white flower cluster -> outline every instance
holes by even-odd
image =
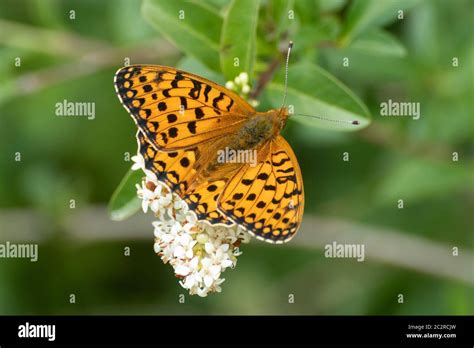
[[[251,90],[251,88],[249,84],[249,77],[247,73],[246,72],[242,72],[232,81],[228,81],[226,82],[225,87],[228,89],[236,92],[246,100],[248,100],[251,105],[255,107],[258,106],[258,101],[251,99],[249,99],[249,94]]]
[[[144,168],[144,161],[142,156],[139,154],[131,159],[136,163],[132,166],[133,170],[142,169],[146,175],[143,179],[141,185],[137,185],[137,195],[142,201],[142,207],[144,212],[151,210],[159,220],[153,222],[155,238],[154,250],[161,258],[163,262],[171,265],[183,288],[188,289],[191,295],[196,294],[204,298],[209,293],[222,291],[220,286],[225,279],[221,278],[221,274],[229,267],[234,268],[237,261],[237,256],[241,254],[239,247],[241,243],[249,243],[250,235],[240,227],[235,226],[212,225],[203,221],[198,221],[194,212],[188,209],[187,204],[177,195],[173,193],[163,184],[157,180],[154,174]]]

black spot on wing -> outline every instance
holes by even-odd
[[[255,200],[256,196],[256,194],[254,193],[252,193],[248,195],[246,199],[246,200],[251,201]]]
[[[230,111],[230,109],[234,103],[234,101],[231,97],[230,99],[230,102],[228,106],[227,107],[227,111]]]
[[[168,133],[169,137],[174,138],[176,138],[178,134],[178,128],[174,127],[168,129]]]
[[[177,121],[177,116],[174,114],[169,114],[168,113],[167,118],[169,124],[173,123]]]
[[[187,168],[190,164],[190,162],[188,158],[186,157],[182,157],[184,158],[181,158],[180,162],[181,166]]]
[[[218,103],[222,100],[224,99],[224,93],[220,92],[219,96],[213,99],[213,107],[219,109],[219,107]]]
[[[186,110],[187,108],[187,99],[185,97],[181,96],[180,98],[180,102],[182,110]]]
[[[204,117],[204,113],[200,108],[196,108],[195,111],[196,120],[197,119],[202,119]]]
[[[210,85],[206,85],[205,89],[204,90],[205,102],[208,102],[208,95],[212,88]]]
[[[164,102],[159,102],[157,106],[159,111],[165,111],[167,108],[167,104]]]
[[[194,87],[190,90],[189,95],[190,97],[194,99],[198,99],[200,95],[201,89],[202,84],[198,81],[193,79],[191,79],[192,82]]]
[[[194,121],[187,123],[187,127],[190,132],[190,133],[195,134],[196,134],[196,122]]]
[[[291,160],[287,157],[288,158],[283,158],[281,161],[277,162],[272,161],[272,164],[277,167],[278,167],[287,162]]]

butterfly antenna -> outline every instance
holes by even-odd
[[[359,121],[355,120],[351,121],[347,120],[342,120],[326,118],[325,117],[313,115],[301,114],[297,113],[299,114],[291,114],[291,116],[298,116],[309,117],[319,119],[325,121],[336,123],[345,124],[359,125],[360,123]]]
[[[288,69],[290,55],[292,47],[293,47],[293,41],[290,41],[288,47],[285,66],[285,77],[284,92],[283,101],[281,109],[282,110],[285,105],[287,94],[288,73],[289,67]]]
[[[293,45],[293,41],[290,41],[288,47],[288,48],[285,65],[285,75],[284,94],[283,99],[282,106],[280,109],[280,113],[282,112],[286,102],[287,93],[288,85],[288,81],[289,61],[290,55]],[[296,114],[292,114],[292,116],[301,116],[314,118],[326,121],[336,123],[343,124],[360,125],[359,121],[355,120],[351,121],[343,120],[332,119],[314,115]]]

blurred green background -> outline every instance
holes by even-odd
[[[39,260],[0,259],[0,314],[469,314],[474,314],[473,216],[474,48],[473,41],[474,3],[468,0],[398,1],[261,0],[258,7],[247,1],[186,1],[0,0],[0,209],[0,242],[39,242]],[[302,236],[283,246],[267,245],[255,240],[243,247],[236,269],[224,272],[223,292],[203,298],[186,296],[185,304],[179,303],[179,295],[185,293],[168,267],[153,252],[152,216],[137,213],[132,221],[112,222],[105,207],[121,179],[131,165],[127,155],[136,153],[135,126],[117,99],[113,86],[113,73],[127,62],[177,66],[223,83],[235,74],[228,62],[233,53],[241,54],[244,40],[250,53],[244,63],[253,84],[276,58],[275,77],[259,97],[259,110],[280,106],[283,69],[281,51],[291,38],[295,43],[289,71],[290,96],[287,102],[301,112],[319,114],[318,101],[331,101],[363,120],[370,120],[369,112],[356,100],[360,99],[373,116],[369,127],[351,132],[317,121],[302,124],[291,118],[283,133],[297,154],[305,182],[306,206]],[[324,258],[322,235],[339,242],[366,243],[379,252],[367,252],[366,261]],[[380,116],[380,103],[388,100],[420,102],[421,118]],[[55,116],[55,104],[64,100],[95,103],[95,119]],[[332,94],[333,76],[349,87],[343,96]],[[178,20],[179,9],[185,9],[185,19]],[[343,152],[350,154],[350,162],[343,161]],[[452,247],[459,248],[459,256],[452,256]],[[398,199],[404,200],[404,209],[398,209]],[[330,118],[344,117],[336,113],[324,115]],[[130,247],[131,256],[124,256],[125,247]],[[74,304],[69,303],[70,294],[77,296]],[[245,37],[232,32],[237,26]],[[295,296],[294,304],[288,301],[289,293]],[[398,294],[404,295],[404,303],[398,303]],[[75,209],[70,209],[70,199],[75,199]],[[233,36],[240,41],[228,46]],[[451,160],[456,151],[460,160]],[[22,161],[14,161],[18,152]],[[343,222],[343,229],[333,227]]]

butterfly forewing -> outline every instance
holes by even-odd
[[[122,103],[132,116],[139,128],[151,143],[158,149],[167,151],[192,147],[197,144],[212,140],[226,134],[233,134],[247,118],[256,112],[251,106],[236,94],[213,82],[195,75],[169,67],[149,65],[135,65],[119,69],[115,76],[115,88]]]

